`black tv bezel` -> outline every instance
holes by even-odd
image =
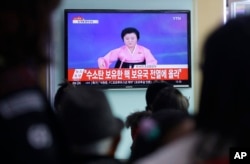
[[[139,13],[183,13],[187,14],[187,33],[188,35],[187,39],[188,52],[187,50],[188,56],[188,76],[189,76],[188,80],[182,80],[182,83],[178,83],[177,80],[160,80],[161,81],[165,81],[173,85],[174,87],[179,88],[191,88],[192,86],[192,72],[191,51],[191,11],[189,10],[163,9],[64,9],[64,76],[67,81],[75,85],[82,85],[103,89],[134,89],[147,88],[149,84],[95,84],[75,84],[73,83],[78,81],[68,81],[68,49],[67,45],[68,41],[68,30],[67,26],[68,22],[67,14],[70,13],[75,13],[79,12],[84,13],[84,12],[89,13]],[[151,82],[158,81],[160,81],[158,80],[151,80]],[[88,81],[91,82],[93,81]]]

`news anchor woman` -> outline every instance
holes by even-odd
[[[116,61],[115,68],[133,68],[135,64],[136,65],[157,65],[157,61],[149,49],[143,46],[137,44],[140,37],[140,35],[139,31],[135,28],[131,27],[126,27],[128,28],[123,29],[121,33],[121,36],[124,42],[124,45],[118,48],[114,49],[109,52],[103,57],[98,58],[98,64],[99,68],[109,68],[112,63]]]

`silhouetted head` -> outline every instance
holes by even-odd
[[[67,82],[63,82],[59,84],[59,87],[56,92],[54,99],[54,108],[57,113],[59,110],[60,110],[63,97],[66,89],[72,87],[76,87],[70,83],[66,81]]]
[[[131,135],[133,141],[135,139],[137,135],[138,129],[139,124],[142,119],[150,116],[151,114],[151,112],[147,111],[138,111],[134,112],[127,116],[125,124],[127,128],[131,128]]]
[[[248,94],[250,91],[250,77],[248,72],[250,64],[250,51],[249,47],[250,39],[250,16],[247,16],[229,20],[226,24],[219,27],[214,31],[210,35],[207,39],[204,46],[203,51],[204,56],[203,57],[202,69],[203,77],[201,94],[197,124],[201,128],[210,131],[217,131],[222,134],[236,137],[243,136],[246,132],[250,131],[250,121],[249,123],[250,114],[249,101],[250,97]]]
[[[187,98],[176,88],[174,87],[165,87],[159,91],[152,104],[152,113],[157,112],[161,110],[166,110],[170,109],[181,110],[187,112],[189,107],[189,102]]]
[[[121,119],[115,117],[112,112],[110,105],[104,93],[100,90],[92,88],[79,86],[77,87],[69,87],[64,91],[64,95],[61,100],[61,107],[59,111],[59,117],[62,123],[64,129],[69,140],[70,145],[76,148],[81,149],[81,145],[82,146],[97,142],[110,137],[114,137],[120,134],[123,127],[123,123]]]
[[[166,87],[173,87],[172,84],[166,82],[160,81],[156,81],[150,84],[149,85],[147,88],[145,98],[146,98],[146,102],[147,106],[146,105],[146,110],[151,110],[151,106],[155,98],[161,89],[165,88]]]

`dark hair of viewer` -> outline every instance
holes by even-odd
[[[155,98],[161,89],[165,88],[166,87],[173,87],[173,85],[169,83],[162,81],[156,81],[148,85],[146,92],[145,98],[146,100],[146,109],[144,110],[151,111],[152,109],[152,104]]]
[[[139,124],[142,119],[150,116],[151,114],[151,112],[147,111],[137,111],[135,112],[134,112],[128,115],[125,122],[125,126],[128,128],[131,128],[131,136],[133,140],[136,138],[139,127]]]
[[[189,106],[189,102],[187,98],[176,88],[172,87],[166,87],[159,91],[159,92],[154,100],[152,104],[152,112],[156,112],[162,110],[172,109],[186,111],[187,113]]]
[[[65,90],[70,87],[74,87],[74,85],[73,85],[67,81],[65,82],[63,82],[59,84],[59,88],[58,88],[54,98],[54,108],[57,113],[58,111],[59,109],[60,111],[63,95],[64,97]]]

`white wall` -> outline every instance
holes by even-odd
[[[193,7],[193,0],[64,0],[61,5],[55,13],[53,21],[54,27],[54,38],[52,50],[52,54],[56,54],[53,56],[55,65],[51,67],[48,77],[50,85],[49,92],[52,101],[57,88],[58,83],[64,81],[64,65],[64,42],[63,25],[64,21],[63,16],[63,10],[67,8],[72,8],[80,9],[78,8],[89,9],[180,9],[191,10],[191,21],[193,17],[192,13]],[[106,95],[107,95],[114,113],[117,116],[125,120],[126,116],[132,112],[138,110],[144,110],[146,105],[145,98],[145,89],[132,89],[128,90],[105,90]],[[128,129],[123,129],[122,140],[119,146],[116,156],[119,158],[125,158],[129,157],[131,141],[130,132]],[[190,98],[190,113],[194,113],[194,104],[193,87],[191,88],[184,88],[180,89],[184,95]],[[191,25],[191,29],[193,29],[192,26],[193,22]],[[193,49],[192,52],[193,55]]]

